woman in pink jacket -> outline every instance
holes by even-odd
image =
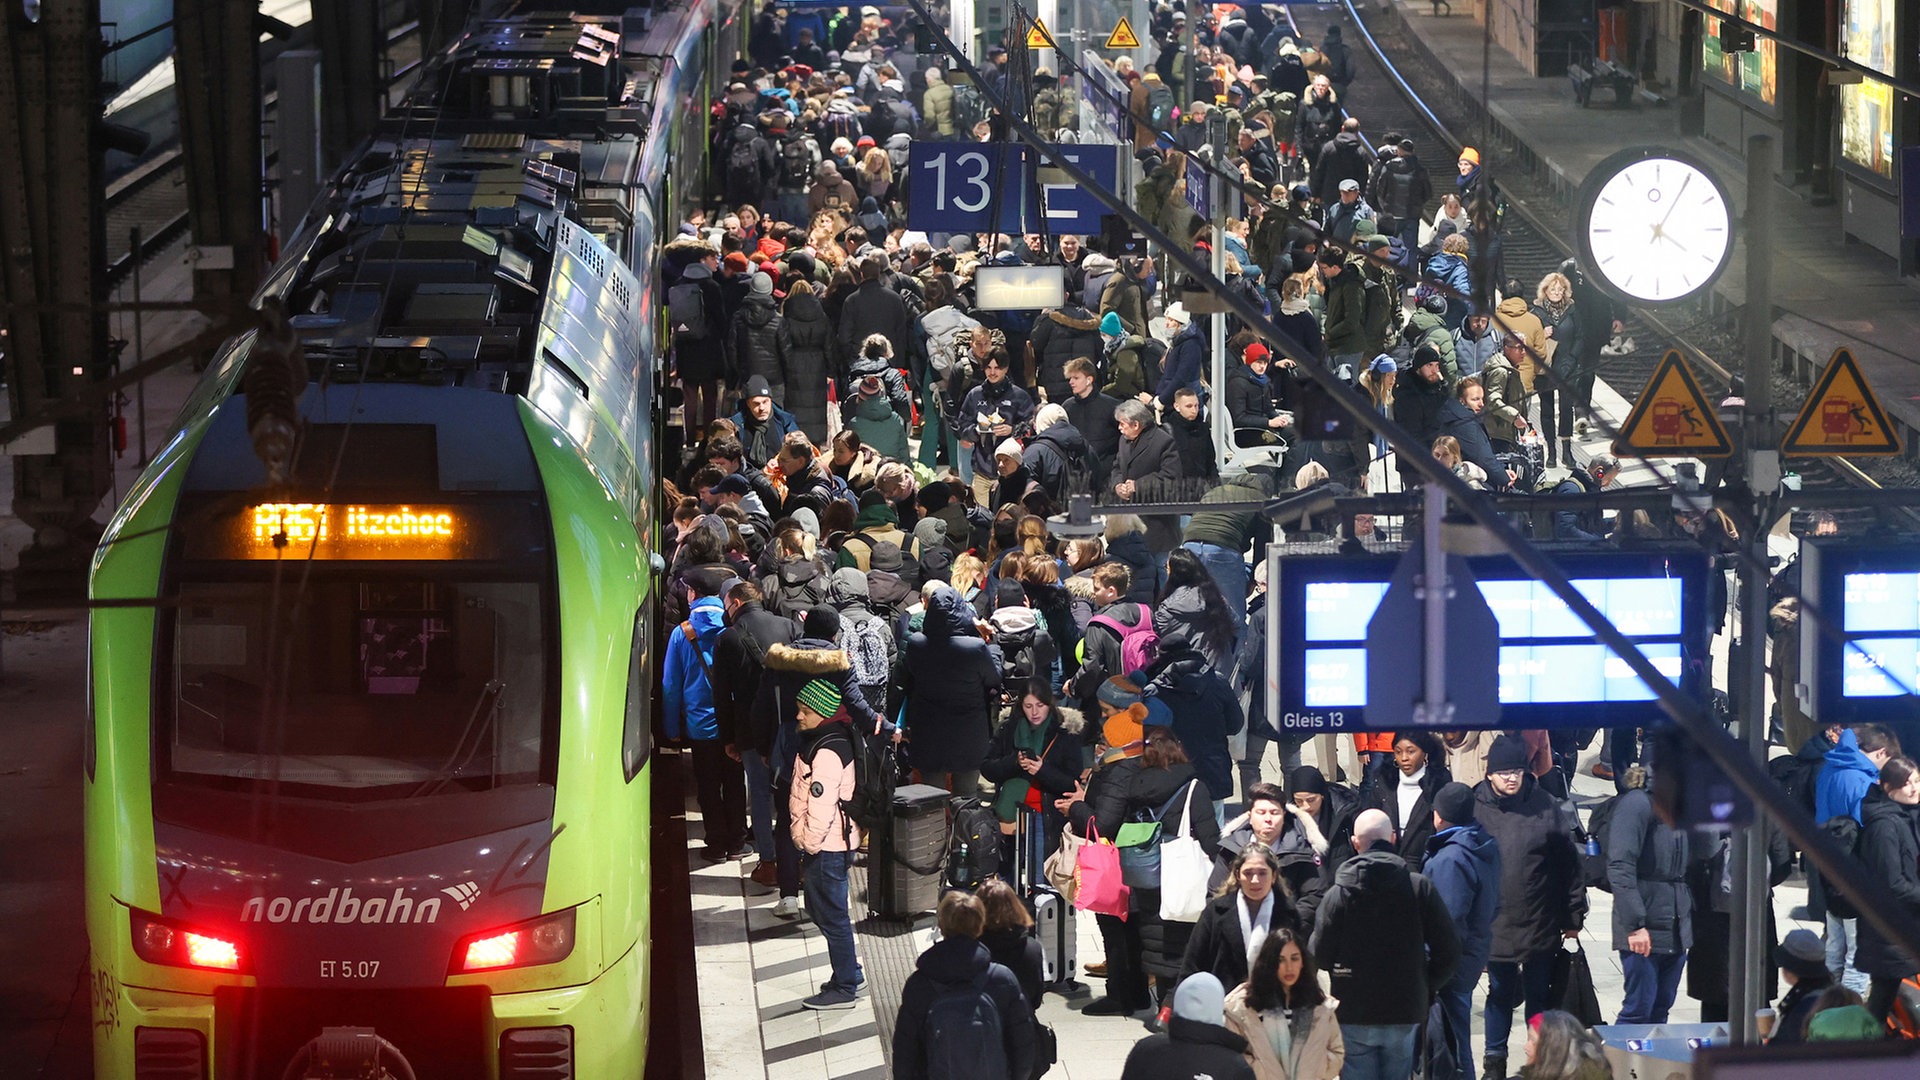
[[[796,696],[800,741],[788,794],[792,840],[804,857],[803,884],[806,908],[826,941],[833,975],[820,991],[801,1003],[813,1010],[851,1010],[866,982],[856,952],[849,910],[848,870],[861,841],[858,829],[841,808],[855,791],[854,748],[839,689],[827,680],[815,679],[805,684]]]

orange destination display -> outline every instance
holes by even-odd
[[[264,503],[254,505],[241,515],[236,542],[229,544],[228,556],[255,559],[308,558],[363,560],[441,560],[465,558],[470,541],[468,523],[456,507],[436,506],[293,503]]]

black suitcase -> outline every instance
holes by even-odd
[[[1041,815],[1023,807],[1016,823],[1016,883],[1034,918],[1034,932],[1042,946],[1043,984],[1064,989],[1073,989],[1077,955],[1075,908],[1045,880],[1044,867],[1046,840]]]
[[[941,880],[951,827],[948,813],[952,799],[945,790],[927,785],[906,785],[895,789],[891,819],[869,847],[868,882],[868,905],[871,915],[887,919],[910,919],[935,907],[941,891]]]

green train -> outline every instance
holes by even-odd
[[[95,1072],[100,1078],[463,1077],[636,1077],[643,1071],[649,1017],[649,804],[656,606],[659,249],[705,181],[708,104],[743,39],[736,8],[711,3],[635,16],[526,13],[480,21],[434,59],[418,90],[333,178],[256,299],[281,331],[241,333],[215,354],[170,438],[114,518],[95,557],[84,809]],[[271,474],[255,438],[274,427],[276,401],[293,450]]]

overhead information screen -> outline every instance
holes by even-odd
[[[1544,584],[1525,577],[1506,559],[1472,560],[1479,587],[1499,626],[1498,672],[1503,717],[1486,719],[1503,727],[1595,726],[1629,722],[1658,713],[1653,691]],[[1397,556],[1368,557],[1282,557],[1279,567],[1279,710],[1282,726],[1329,731],[1366,728],[1367,627],[1385,595]],[[1687,643],[1704,635],[1704,614],[1699,598],[1706,562],[1696,554],[1584,553],[1562,559],[1576,589],[1639,646],[1663,675],[1678,681],[1686,669]],[[1417,639],[1409,635],[1406,653],[1391,657],[1393,663],[1418,664]],[[1480,726],[1477,718],[1459,717],[1461,727]]]

